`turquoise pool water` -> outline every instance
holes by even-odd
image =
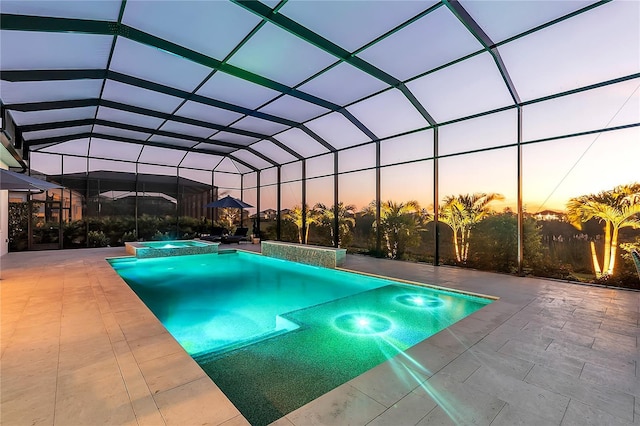
[[[299,264],[243,252],[182,256],[148,259],[117,259],[110,261],[114,268],[253,425],[265,425],[398,354],[488,304],[491,300],[357,274]]]

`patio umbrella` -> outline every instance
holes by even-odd
[[[242,225],[242,209],[247,208],[254,207],[238,199],[234,198],[229,195],[227,196],[212,202],[205,205],[205,207],[212,208],[237,208],[241,210],[241,227]]]
[[[44,191],[64,187],[62,186],[48,182],[22,174],[3,169],[0,169],[0,190],[24,191],[28,190],[35,191]]]

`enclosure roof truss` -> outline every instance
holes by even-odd
[[[465,119],[483,113],[521,107],[536,101],[513,68],[516,63],[508,47],[553,28],[567,28],[566,37],[571,37],[570,21],[611,7],[607,1],[547,4],[538,21],[494,2],[442,1],[317,2],[283,1],[278,3],[241,0],[210,2],[133,2],[109,0],[99,3],[2,1],[0,8],[2,54],[0,58],[2,129],[15,128],[14,145],[27,153],[46,150],[50,154],[66,144],[104,140],[141,147],[132,161],[138,161],[143,150],[170,149],[183,158],[188,152],[212,157],[208,172],[220,167],[220,157],[229,159],[240,174],[262,170]],[[451,110],[444,109],[449,93],[439,90],[441,80],[451,91],[463,93],[470,81],[496,88],[478,111],[469,110],[463,94]],[[504,8],[506,25],[494,17],[495,8]],[[636,37],[638,28],[627,28],[629,36]],[[607,79],[629,78],[630,72]],[[560,95],[560,89],[543,97]],[[163,163],[161,157],[150,162]]]

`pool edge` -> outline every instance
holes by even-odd
[[[433,284],[422,283],[420,282],[385,276],[377,274],[353,270],[345,268],[338,267],[334,269],[366,276],[393,281],[401,283],[413,285],[430,288],[437,290],[449,292],[476,297],[484,299],[488,299],[492,301],[497,301],[501,297],[460,290],[453,288],[440,286]]]

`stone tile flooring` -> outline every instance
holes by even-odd
[[[500,297],[497,301],[407,351],[326,394],[273,423],[279,426],[336,425],[425,425],[429,424],[542,425],[640,425],[639,335],[640,293],[458,269],[348,255],[345,268]],[[243,416],[178,344],[106,262],[105,257],[125,256],[124,247],[43,252],[11,253],[0,258],[1,336],[0,424],[15,425],[248,425]],[[244,244],[230,247],[256,251],[258,245]]]

